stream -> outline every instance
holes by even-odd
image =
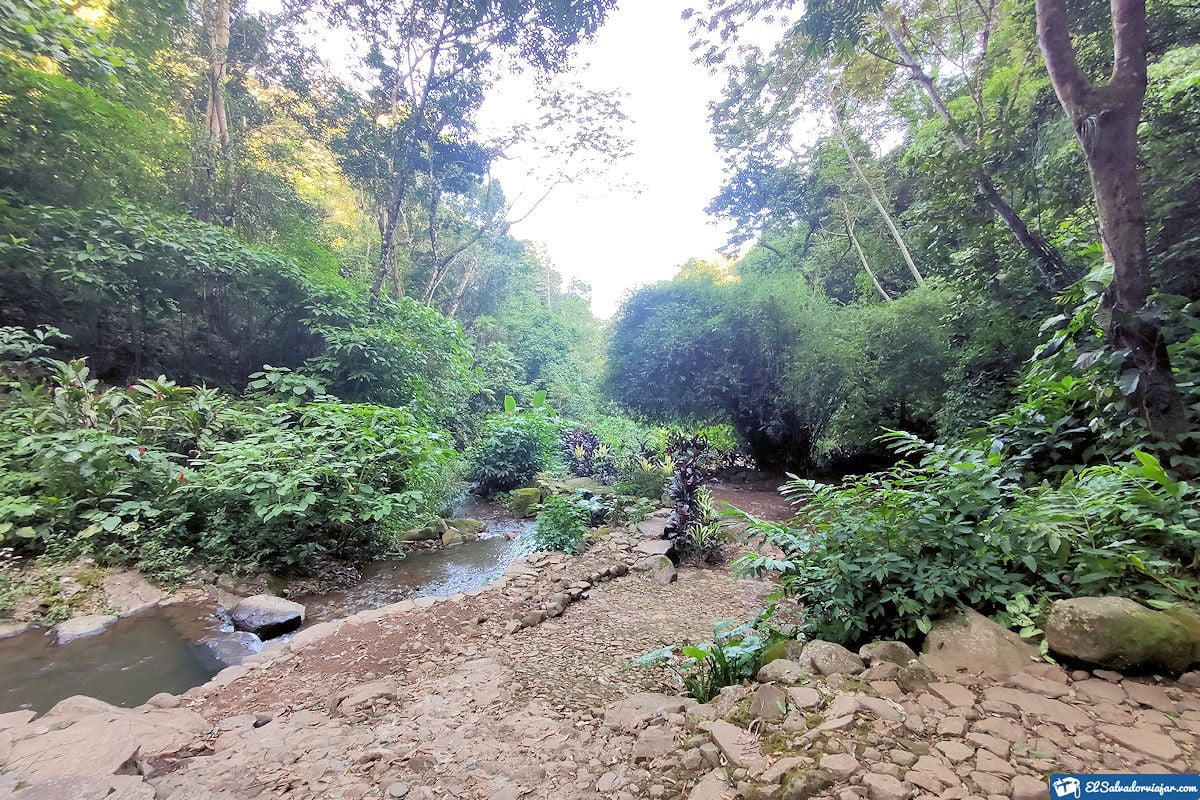
[[[99,635],[56,646],[46,629],[35,629],[0,641],[0,713],[21,709],[43,712],[65,697],[83,694],[120,706],[137,706],[159,692],[178,694],[202,683],[258,647],[242,644],[218,607],[192,604],[172,604],[154,607],[119,620]],[[381,560],[363,567],[361,580],[352,586],[327,593],[291,598],[306,605],[306,626],[417,597],[446,595],[478,588],[501,574],[507,566],[524,554],[527,544],[522,539],[532,528],[532,520],[515,519],[501,506],[469,499],[455,514],[482,520],[488,527],[479,540],[445,548],[412,551],[404,558]]]

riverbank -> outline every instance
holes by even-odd
[[[1056,771],[1196,772],[1200,766],[1200,692],[1177,681],[1131,678],[1103,670],[1071,672],[1017,653],[1016,671],[997,675],[986,665],[1008,660],[975,651],[984,667],[960,669],[953,659],[890,653],[816,661],[800,652],[761,675],[759,684],[729,688],[707,706],[682,697],[665,672],[629,669],[630,660],[664,645],[706,639],[718,619],[751,617],[760,608],[770,584],[733,577],[723,570],[680,569],[674,581],[634,569],[654,546],[655,521],[648,522],[646,542],[637,530],[614,530],[579,557],[540,553],[515,564],[487,588],[446,597],[407,601],[320,625],[179,697],[160,696],[138,709],[120,710],[74,699],[39,720],[0,715],[0,788],[55,779],[72,794],[14,794],[18,800],[49,796],[151,800],[245,800],[262,797],[361,800],[642,800],[802,800],[811,796],[827,800],[1033,800],[1046,794],[1045,776]],[[101,730],[105,737],[89,740],[87,759],[79,758],[80,742]]]

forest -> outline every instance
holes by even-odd
[[[738,559],[741,571],[780,579],[781,592],[809,610],[809,631],[836,642],[919,635],[937,613],[963,601],[1024,632],[1036,631],[1052,598],[1113,592],[1162,606],[1196,602],[1200,455],[1200,149],[1200,7],[1178,0],[810,0],[716,0],[686,13],[695,58],[724,82],[710,119],[727,177],[706,211],[732,224],[725,256],[697,254],[670,280],[632,289],[611,321],[592,315],[588,284],[564,280],[547,253],[509,230],[562,187],[619,160],[629,145],[619,96],[569,82],[572,54],[614,14],[615,0],[287,0],[277,9],[231,0],[0,0],[0,592],[0,615],[27,586],[17,563],[56,564],[84,556],[180,583],[200,564],[235,572],[305,573],[390,552],[406,533],[446,516],[462,491],[514,492],[547,471],[616,485],[618,516],[667,495],[681,547],[704,557],[720,534],[702,480],[748,466],[777,477],[799,517],[787,524],[748,517],[749,534],[776,546]],[[509,72],[537,76],[541,122],[488,136],[476,124],[484,99]],[[540,195],[508,197],[491,168],[521,145],[545,152]],[[580,504],[546,501],[542,543],[573,551],[593,520]],[[319,38],[340,40],[362,63],[332,64]]]

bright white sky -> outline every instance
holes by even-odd
[[[692,62],[688,27],[679,14],[696,0],[623,0],[593,41],[578,49],[573,79],[592,89],[619,89],[627,94],[623,106],[632,123],[627,132],[633,141],[632,154],[620,170],[639,184],[641,193],[612,185],[602,176],[582,185],[560,185],[530,216],[511,230],[514,236],[543,244],[558,271],[591,284],[593,310],[598,316],[610,317],[629,288],[670,278],[689,257],[712,258],[725,241],[727,227],[703,212],[722,184],[722,164],[709,132],[707,103],[718,98],[722,81]],[[521,80],[498,87],[485,104],[481,124],[498,128],[539,116]],[[525,175],[531,165],[512,160],[492,165],[508,196],[542,194]]]

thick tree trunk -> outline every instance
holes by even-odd
[[[231,28],[231,11],[230,0],[210,0],[204,4],[208,43],[208,93],[205,117],[205,126],[209,137],[223,149],[229,146],[228,119],[225,104],[224,90],[228,69],[228,52]]]
[[[1054,247],[1026,224],[1024,220],[1000,194],[991,175],[981,166],[976,166],[973,177],[983,197],[998,214],[1022,247],[1035,261],[1048,284],[1056,291],[1070,283],[1070,271],[1062,257]],[[892,23],[885,19],[884,26],[906,69],[918,84],[958,145],[964,152],[979,157],[976,149],[965,137],[934,84],[931,77],[926,73]]]
[[[1079,69],[1070,38],[1065,0],[1037,0],[1038,37],[1055,90],[1082,146],[1090,174],[1100,220],[1105,258],[1113,267],[1113,277],[1103,303],[1111,312],[1107,327],[1113,347],[1129,350],[1124,367],[1136,371],[1138,381],[1126,398],[1131,412],[1140,416],[1151,431],[1162,434],[1179,434],[1189,430],[1186,411],[1175,383],[1165,343],[1155,320],[1147,313],[1146,304],[1151,288],[1144,207],[1137,171],[1138,127],[1147,84],[1147,38],[1145,0],[1111,0],[1114,38],[1114,69],[1107,85],[1095,85]]]

